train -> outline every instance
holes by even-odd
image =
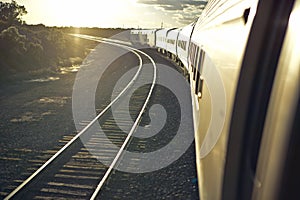
[[[232,200],[249,199],[300,199],[298,187],[300,166],[300,139],[300,82],[299,78],[300,74],[300,0],[210,0],[196,21],[184,27],[170,28],[162,28],[143,31],[132,30],[131,37],[135,39],[134,43],[156,48],[159,52],[165,55],[182,67],[189,82],[191,91],[195,137],[197,171],[200,200],[228,199]]]

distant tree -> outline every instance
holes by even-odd
[[[0,32],[0,73],[4,73],[20,71],[25,66],[21,64],[23,63],[24,54],[26,53],[26,40],[27,40],[25,35],[20,34],[18,28],[14,26],[12,26]]]
[[[0,49],[4,52],[11,53],[15,53],[21,55],[26,51],[26,45],[25,47],[26,40],[26,36],[20,34],[18,28],[14,26],[12,26],[7,29],[3,30],[0,34]]]
[[[1,81],[1,77],[6,77],[6,75],[15,74],[22,72],[28,72],[34,70],[42,71],[43,69],[56,71],[59,67],[74,64],[79,64],[86,55],[90,48],[92,48],[98,43],[84,40],[78,42],[74,42],[74,38],[68,35],[69,31],[62,29],[64,28],[48,27],[42,24],[34,25],[29,25],[23,22],[22,18],[27,12],[24,6],[18,5],[15,0],[8,2],[3,2],[0,0],[0,83]],[[99,29],[91,30],[97,34]],[[86,34],[90,32],[89,28]]]
[[[9,4],[9,2],[0,2],[0,20],[3,24],[7,24],[9,26],[17,24],[22,24],[23,22],[21,17],[28,13],[27,12],[25,7],[17,4],[16,1],[12,0]]]

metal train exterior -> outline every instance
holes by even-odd
[[[153,32],[156,38],[155,46],[161,53],[172,54],[173,61],[178,61],[183,68],[188,72],[191,90],[196,149],[196,157],[200,199],[228,199],[232,200],[249,199],[300,199],[298,187],[300,178],[300,150],[300,113],[300,38],[300,0],[213,0],[209,2],[196,22],[180,29],[160,29]],[[176,39],[173,46],[167,43],[168,39]]]
[[[166,49],[168,56],[174,60],[176,60],[177,56],[177,44],[178,38],[180,31],[180,29],[172,29],[167,32],[166,43]]]
[[[156,30],[154,29],[135,29],[130,31],[130,41],[134,44],[144,45],[148,45],[150,47],[154,47],[156,43],[155,38],[156,40],[155,34]]]

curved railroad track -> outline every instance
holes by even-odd
[[[121,157],[122,153],[125,149],[129,142],[131,137],[139,123],[152,94],[156,81],[156,67],[155,63],[151,57],[145,53],[139,50],[123,44],[119,41],[107,40],[81,35],[75,35],[79,37],[86,39],[94,40],[129,50],[138,57],[140,63],[137,72],[129,83],[92,121],[81,121],[83,129],[71,139],[48,160],[8,195],[5,199],[21,199],[25,197],[32,199],[49,199],[53,198],[84,199],[90,196],[90,199],[95,199]],[[153,66],[152,75],[152,83],[150,87],[147,87],[135,94],[136,96],[135,101],[136,107],[132,109],[134,112],[135,119],[133,125],[129,124],[129,133],[125,134],[119,130],[116,124],[112,122],[114,117],[108,111],[112,106],[122,100],[127,94],[136,81],[150,75],[148,70],[143,70],[143,60],[141,54],[145,59],[149,59]],[[81,143],[79,139],[82,135],[86,134],[94,123],[100,123],[104,131],[109,133],[108,136],[116,145],[120,147],[117,153],[109,148],[104,152],[98,152],[98,156],[107,157],[107,159],[112,160],[110,166],[106,166],[98,162]],[[105,141],[95,133],[90,135],[87,145],[91,148],[101,145],[106,146]],[[127,124],[128,119],[124,118],[124,124]],[[52,195],[57,193],[57,197]]]

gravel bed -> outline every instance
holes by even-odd
[[[0,126],[0,198],[4,197],[10,191],[29,175],[30,170],[34,171],[35,168],[40,165],[39,160],[48,158],[57,149],[65,143],[76,131],[73,120],[72,111],[72,90],[76,74],[76,70],[66,70],[64,73],[51,76],[41,77],[40,79],[22,80],[0,85],[0,117],[1,121]],[[108,185],[101,193],[102,199],[198,199],[198,190],[196,174],[194,144],[192,144],[182,157],[167,167],[151,173],[135,174],[120,172],[115,172],[115,175],[110,178]],[[114,67],[108,70],[106,74],[112,74],[112,77],[104,76],[102,81],[107,83],[97,86],[103,98],[99,99],[96,105],[99,110],[110,100],[110,94],[112,86],[111,79],[117,80],[123,73],[131,68],[129,64],[124,68],[118,68],[122,61],[118,60],[113,65]],[[157,87],[154,92],[157,98],[156,101],[160,101],[165,96],[170,95],[170,91],[161,87]],[[166,60],[152,50],[148,52],[153,55],[155,61],[165,64],[177,69],[171,62]],[[166,98],[164,105],[175,105],[171,98]],[[136,59],[126,58],[126,61],[131,63],[132,67],[137,62]],[[163,142],[165,145],[169,141],[168,137],[172,137],[171,130],[169,135]],[[176,108],[174,111],[176,117]],[[170,121],[176,121],[176,118]],[[154,148],[160,148],[159,145]]]

